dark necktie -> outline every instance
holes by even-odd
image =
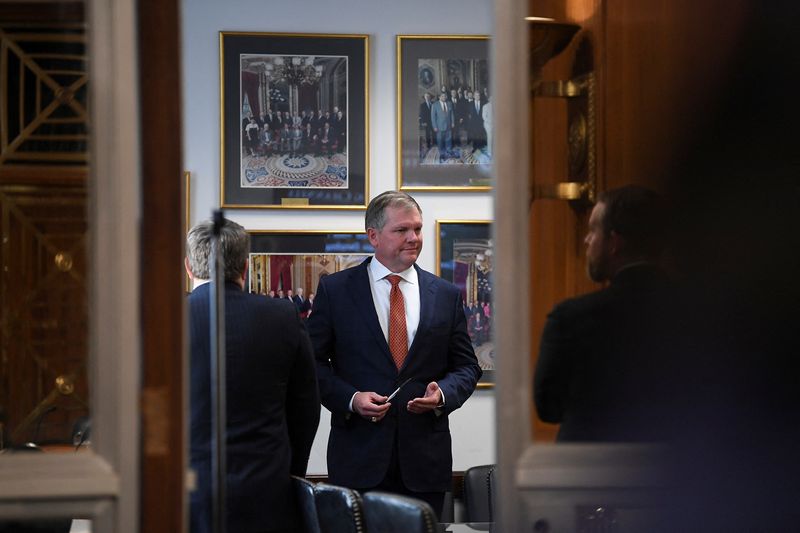
[[[389,346],[392,357],[398,370],[401,368],[408,352],[408,340],[405,315],[405,310],[403,294],[398,285],[402,279],[399,275],[390,275],[385,278],[392,284],[389,297],[390,303],[389,326]]]

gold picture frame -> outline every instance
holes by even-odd
[[[468,329],[478,361],[483,371],[483,375],[478,385],[479,389],[492,387],[494,383],[494,360],[495,354],[492,333],[492,281],[493,259],[492,220],[436,220],[436,274],[460,288],[463,296]]]
[[[220,206],[232,209],[365,209],[369,198],[369,36],[360,34],[266,33],[260,32],[220,32]]]
[[[485,35],[396,35],[397,65],[397,189],[407,191],[463,191],[486,192],[491,190],[493,179],[491,159],[491,106],[486,106],[486,99],[491,102],[489,90],[489,37]],[[448,96],[442,107],[435,109],[440,92],[447,92]],[[477,105],[472,99],[476,91],[479,95]],[[432,95],[433,101],[427,102],[426,93]],[[448,128],[436,128],[443,123]]]

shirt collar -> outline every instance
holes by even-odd
[[[374,255],[372,261],[370,261],[369,266],[374,281],[376,282],[385,278],[386,276],[394,274],[398,275],[405,281],[409,283],[416,284],[418,283],[418,278],[416,270],[413,265],[406,270],[396,273],[391,271],[381,263]]]
[[[209,279],[201,279],[195,278],[192,280],[193,288],[194,289],[195,289],[205,284],[211,283]]]

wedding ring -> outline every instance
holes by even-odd
[[[376,421],[377,423],[377,417],[373,416],[372,418],[371,416],[371,422],[375,423]]]

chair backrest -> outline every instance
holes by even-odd
[[[437,533],[437,518],[431,506],[422,500],[390,493],[372,491],[364,494],[363,499],[365,522],[369,533]]]
[[[455,504],[453,492],[452,490],[445,492],[443,504],[441,513],[439,516],[439,522],[444,523],[450,523],[455,522]]]
[[[320,533],[366,533],[367,529],[364,524],[362,499],[359,493],[352,489],[323,483],[319,483],[314,486],[315,500],[320,529]]]
[[[487,479],[487,484],[489,492],[489,522],[494,522],[496,517],[496,510],[497,492],[499,485],[497,478],[498,470],[495,464],[493,465],[489,472]]]
[[[315,500],[315,488],[314,484],[307,480],[296,476],[292,476],[292,481],[302,522],[304,533],[321,533]]]
[[[496,465],[481,465],[468,468],[464,475],[464,496],[465,518],[467,522],[492,522],[492,499],[491,474]]]

